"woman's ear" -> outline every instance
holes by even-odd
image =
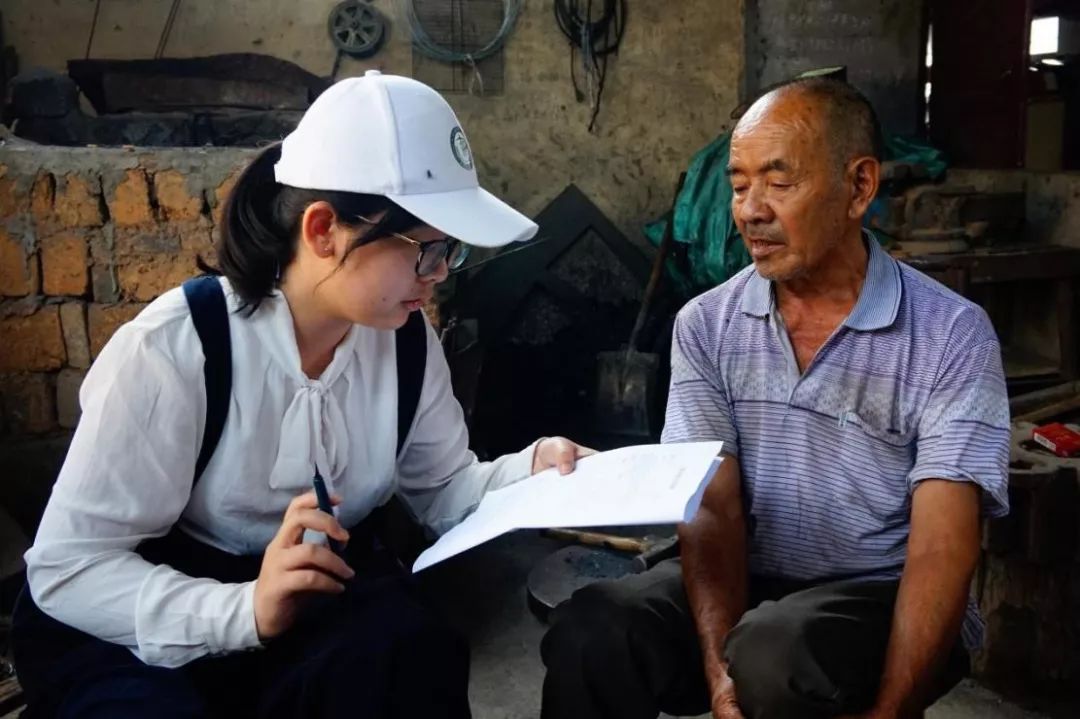
[[[316,201],[309,205],[305,210],[301,219],[300,234],[300,244],[318,258],[332,258],[335,254],[334,235],[332,231],[336,218],[335,212],[330,204],[324,201]]]

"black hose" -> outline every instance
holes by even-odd
[[[593,0],[554,0],[554,11],[557,22],[562,32],[575,47],[582,49],[583,29],[587,30],[594,55],[599,57],[617,52],[623,36],[626,11],[626,0],[602,0],[604,7],[600,17],[594,21],[591,19]],[[584,14],[580,11],[584,4],[585,10]]]
[[[593,0],[554,0],[554,13],[558,26],[571,45],[571,77],[578,100],[583,100],[586,94],[579,86],[574,65],[574,50],[581,51],[587,91],[591,80],[593,109],[588,127],[589,131],[593,131],[599,111],[606,79],[608,57],[618,51],[624,33],[627,8],[626,0],[594,0],[604,4],[598,18],[593,19]]]

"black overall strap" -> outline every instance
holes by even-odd
[[[407,436],[415,418],[425,375],[427,348],[426,325],[422,311],[417,311],[410,314],[406,323],[396,331],[396,351],[398,394],[398,418],[396,456],[400,456]]]
[[[231,393],[231,350],[227,309],[223,292],[218,277],[206,276],[191,279],[184,283],[183,288],[205,356],[204,373],[206,389],[206,420],[202,444],[198,455],[194,481],[198,481],[216,448],[226,421]],[[426,323],[421,312],[413,312],[403,326],[396,331],[396,355],[398,394],[397,439],[396,454],[400,454],[416,415],[425,374],[427,349]]]
[[[229,320],[225,297],[218,276],[203,276],[188,280],[182,286],[202,348],[205,359],[204,367],[206,410],[204,432],[196,464],[193,485],[199,481],[218,444],[226,421],[231,395],[232,374]]]

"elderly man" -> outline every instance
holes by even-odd
[[[544,719],[651,719],[661,711],[736,719],[917,716],[968,671],[967,650],[979,644],[982,626],[968,592],[980,547],[980,517],[1007,513],[1008,408],[998,341],[984,311],[925,276],[895,261],[861,230],[861,220],[878,188],[880,133],[873,109],[855,89],[836,80],[798,81],[772,91],[754,103],[733,131],[729,168],[736,221],[754,265],[691,302],[679,313],[674,332],[671,387],[664,442],[723,440],[726,457],[710,484],[696,519],[680,528],[681,556],[645,574],[586,587],[557,609],[544,643]]]

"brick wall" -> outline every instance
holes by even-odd
[[[0,502],[31,535],[79,414],[78,389],[89,366],[114,331],[158,295],[196,273],[196,256],[213,260],[212,245],[223,199],[253,150],[219,148],[148,150],[17,146],[0,148],[0,485]]]

